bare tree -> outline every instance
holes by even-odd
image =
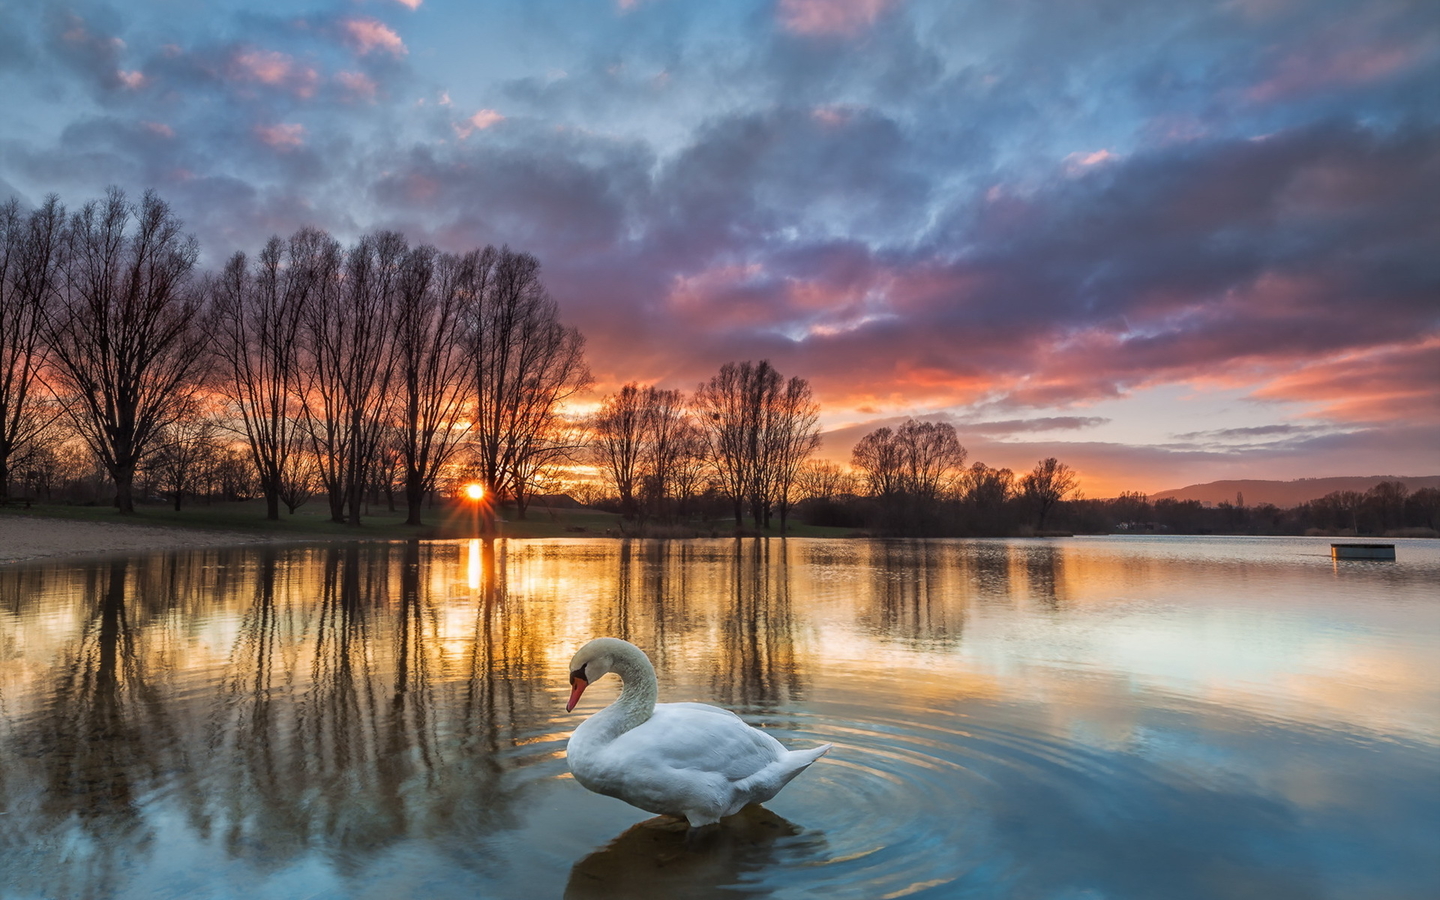
[[[910,419],[893,431],[883,427],[864,436],[852,451],[852,464],[862,473],[873,496],[887,498],[903,494],[923,502],[933,502],[950,490],[968,453],[958,440],[954,427],[947,423],[918,421]]]
[[[839,464],[826,460],[810,459],[801,466],[797,474],[796,483],[799,499],[832,500],[843,494],[853,493],[856,487],[854,476]]]
[[[796,482],[800,468],[819,446],[818,405],[813,399],[809,382],[799,377],[791,377],[773,398],[766,415],[766,424],[764,464],[771,503],[779,514],[781,534],[785,532],[790,508],[797,497]]]
[[[977,461],[960,477],[960,489],[965,500],[977,509],[992,512],[999,509],[1012,494],[1014,489],[1014,479],[1013,472],[1007,468],[993,469]]]
[[[902,483],[901,472],[901,455],[893,430],[888,427],[882,427],[864,435],[852,449],[851,464],[858,473],[870,496],[883,499],[892,498],[900,492]]]
[[[749,501],[756,526],[760,526],[759,494],[761,454],[762,414],[766,398],[778,388],[780,376],[765,360],[757,365],[746,360],[742,363],[725,363],[714,377],[698,387],[694,399],[698,419],[707,439],[707,456],[716,473],[721,488],[732,500],[736,525],[743,523],[745,504]]]
[[[278,520],[283,484],[299,463],[296,438],[301,426],[299,352],[301,314],[314,287],[314,270],[305,264],[305,250],[322,239],[318,232],[299,232],[287,242],[272,236],[251,269],[242,253],[234,255],[211,286],[217,326],[217,352],[222,361],[220,388],[238,413],[267,506],[267,519]]]
[[[345,254],[331,239],[321,237],[312,251],[317,286],[305,308],[303,332],[312,382],[304,393],[312,444],[329,500],[332,520],[359,526],[365,489],[389,413],[389,391],[395,371],[394,321],[403,259],[408,251],[404,238],[393,231],[365,236]]]
[[[599,410],[592,416],[590,424],[591,435],[590,446],[592,460],[616,491],[619,498],[622,518],[634,519],[638,510],[636,496],[640,486],[647,439],[643,391],[633,382],[625,385],[616,393],[605,397]]]
[[[707,437],[708,456],[723,489],[732,499],[737,525],[743,520],[744,507],[748,504],[755,527],[768,526],[772,507],[779,507],[783,517],[788,508],[790,490],[799,466],[818,444],[818,407],[814,404],[807,380],[796,377],[787,381],[766,361],[755,363],[725,363],[718,374],[698,387],[694,400],[698,420]]]
[[[678,471],[691,451],[696,430],[680,391],[661,389],[646,387],[642,401],[645,431],[647,438],[641,465],[642,487],[641,492],[645,505],[655,515],[667,515],[669,500],[678,493],[682,476]]]
[[[193,493],[202,463],[216,454],[218,430],[214,422],[203,416],[193,412],[175,420],[162,431],[156,452],[152,455],[151,466],[166,490],[172,493],[174,509],[180,512],[184,492],[190,489]]]
[[[577,330],[560,324],[557,304],[542,285],[538,260],[530,254],[489,248],[482,254],[483,288],[470,323],[470,345],[474,354],[476,412],[472,443],[479,475],[489,497],[497,499],[507,494],[516,500],[519,514],[523,517],[527,478],[544,464],[577,449],[559,440],[559,407],[592,382],[583,357],[584,338]],[[485,505],[486,516],[493,515],[494,503]]]
[[[1037,528],[1043,529],[1047,516],[1062,499],[1078,485],[1078,478],[1071,468],[1052,457],[1038,462],[1034,469],[1020,479],[1020,492],[1031,501],[1037,510],[1038,517]]]
[[[198,253],[195,239],[181,230],[181,223],[158,196],[148,191],[138,206],[127,201],[123,192],[112,187],[104,201],[90,201],[70,219],[64,266],[62,297],[48,317],[46,332],[63,404],[75,426],[115,482],[117,507],[124,513],[134,512],[133,483],[137,469],[162,432],[188,404],[202,378],[208,332],[201,326],[202,305],[188,284]]]
[[[419,525],[425,496],[435,489],[436,477],[469,432],[468,412],[470,358],[462,336],[466,312],[474,308],[477,292],[483,293],[482,253],[476,250],[462,256],[439,254],[430,246],[413,248],[405,257],[400,280],[396,338],[400,381],[403,386],[403,407],[401,411],[400,446],[403,455],[407,524]]]
[[[44,399],[40,374],[46,363],[46,345],[43,339],[47,312],[59,287],[64,238],[65,210],[53,194],[42,206],[25,215],[14,198],[0,206],[0,504],[8,501],[13,469],[41,449],[39,441],[56,415]]]

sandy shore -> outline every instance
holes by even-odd
[[[40,517],[6,515],[0,517],[0,563],[53,557],[95,555],[119,552],[149,552],[184,547],[235,545],[272,541],[277,538],[236,532],[206,531],[121,523],[82,522]]]

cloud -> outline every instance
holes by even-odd
[[[466,139],[476,131],[482,131],[490,128],[505,120],[505,116],[492,109],[481,109],[463,121],[454,125],[455,134],[462,140]]]
[[[304,99],[314,95],[321,77],[313,66],[301,63],[287,54],[277,51],[246,47],[235,50],[223,72],[227,79],[244,83],[253,83],[286,90]]]
[[[1111,419],[1104,417],[1093,417],[1066,416],[1062,417],[1041,417],[1029,419],[1015,419],[995,421],[966,421],[963,426],[967,431],[993,435],[1001,435],[1045,431],[1068,430],[1081,430],[1100,426],[1109,423]]]
[[[777,17],[782,28],[794,34],[813,36],[853,36],[872,26],[877,20],[900,0],[780,0],[777,6]]]
[[[342,33],[359,54],[363,56],[375,52],[383,52],[395,56],[403,56],[409,52],[397,33],[388,26],[373,18],[351,18],[342,20],[339,24]]]
[[[269,125],[258,125],[254,127],[254,133],[262,142],[273,149],[285,152],[304,146],[306,129],[302,124],[294,123],[278,123]]]

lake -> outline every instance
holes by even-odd
[[[1396,562],[1332,562],[1326,538],[1103,537],[1019,540],[554,540],[265,546],[0,566],[0,898],[384,898],[695,897],[856,898],[1434,898],[1440,874],[1440,540],[1399,540]],[[617,800],[588,793],[569,776],[564,750],[571,729],[618,694],[616,678],[597,681],[572,715],[564,711],[570,655],[597,635],[625,637],[651,654],[664,701],[698,700],[728,707],[793,747],[836,746],[770,802],[690,837]]]

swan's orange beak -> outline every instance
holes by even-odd
[[[581,696],[588,686],[588,682],[583,678],[578,676],[573,675],[569,678],[572,686],[572,692],[566,707],[567,712],[573,711]]]

